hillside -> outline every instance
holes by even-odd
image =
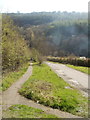
[[[28,51],[29,51],[29,47],[28,49],[26,42],[20,33],[18,29],[13,23],[13,22],[9,16],[3,15],[2,18],[3,18],[2,21],[2,60],[3,72],[8,71],[6,70],[10,71],[14,71],[15,70],[20,66],[26,62],[29,56]]]
[[[37,48],[39,52],[44,55],[57,56],[67,56],[73,54],[77,56],[82,56],[90,57],[90,55],[88,56],[88,28],[87,13],[78,13],[74,12],[70,13],[66,12],[42,12],[38,13],[34,12],[35,13],[25,13],[27,14],[19,13],[17,14],[13,13],[9,14],[14,21],[14,24],[18,25],[20,28],[21,33],[28,42],[29,46],[32,47]]]

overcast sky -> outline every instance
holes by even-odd
[[[64,11],[73,12],[71,11],[82,12],[88,12],[88,0],[0,0],[0,12],[15,12],[19,11],[23,13],[37,12],[46,11],[62,11],[60,12]]]

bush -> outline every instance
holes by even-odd
[[[48,61],[57,62],[61,63],[74,65],[79,66],[90,67],[90,58],[83,59],[77,58],[63,57],[64,58],[60,57],[47,57],[47,59]]]
[[[32,62],[38,62],[39,65],[41,65],[44,60],[44,57],[34,48],[32,48],[30,57],[31,57]]]

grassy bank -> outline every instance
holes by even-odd
[[[20,94],[39,103],[43,104],[47,106],[49,106],[53,108],[57,108],[61,110],[69,112],[73,114],[76,114],[82,116],[87,116],[87,99],[82,96],[77,90],[72,87],[61,78],[56,75],[46,64],[43,64],[40,66],[37,65],[33,66],[33,73],[31,77],[28,80],[22,87],[19,91]]]
[[[29,65],[28,63],[26,64],[22,65],[24,66],[19,67],[19,69],[15,71],[11,72],[8,73],[3,76],[2,83],[2,88],[0,88],[4,91],[8,88],[16,81],[26,72]]]
[[[68,64],[67,66],[77,70],[90,75],[90,68],[86,67],[78,66],[70,65]]]
[[[6,110],[4,111],[3,112],[3,118],[57,118],[55,115],[47,114],[43,111],[39,109],[34,108],[26,106],[27,105],[14,105],[10,107]]]

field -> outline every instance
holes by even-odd
[[[43,65],[34,65],[33,68],[33,73],[31,77],[28,80],[22,87],[19,91],[19,93],[29,99],[31,99],[37,102],[38,103],[45,104],[43,105],[49,106],[53,108],[56,108],[61,110],[64,111],[77,115],[84,116],[84,117],[87,116],[88,112],[87,105],[87,99],[82,96],[77,90],[72,87],[61,78],[56,75],[46,64],[41,64]]]
[[[13,72],[10,72],[4,75],[3,77],[1,89],[4,91],[8,88],[17,80],[26,72],[29,65],[28,63],[26,64],[22,65],[24,66],[19,67],[19,69]]]
[[[6,118],[57,118],[55,115],[47,114],[43,111],[39,109],[34,108],[26,106],[27,105],[21,105],[17,104],[19,105],[14,105],[10,107],[6,110],[3,111],[3,117]]]

